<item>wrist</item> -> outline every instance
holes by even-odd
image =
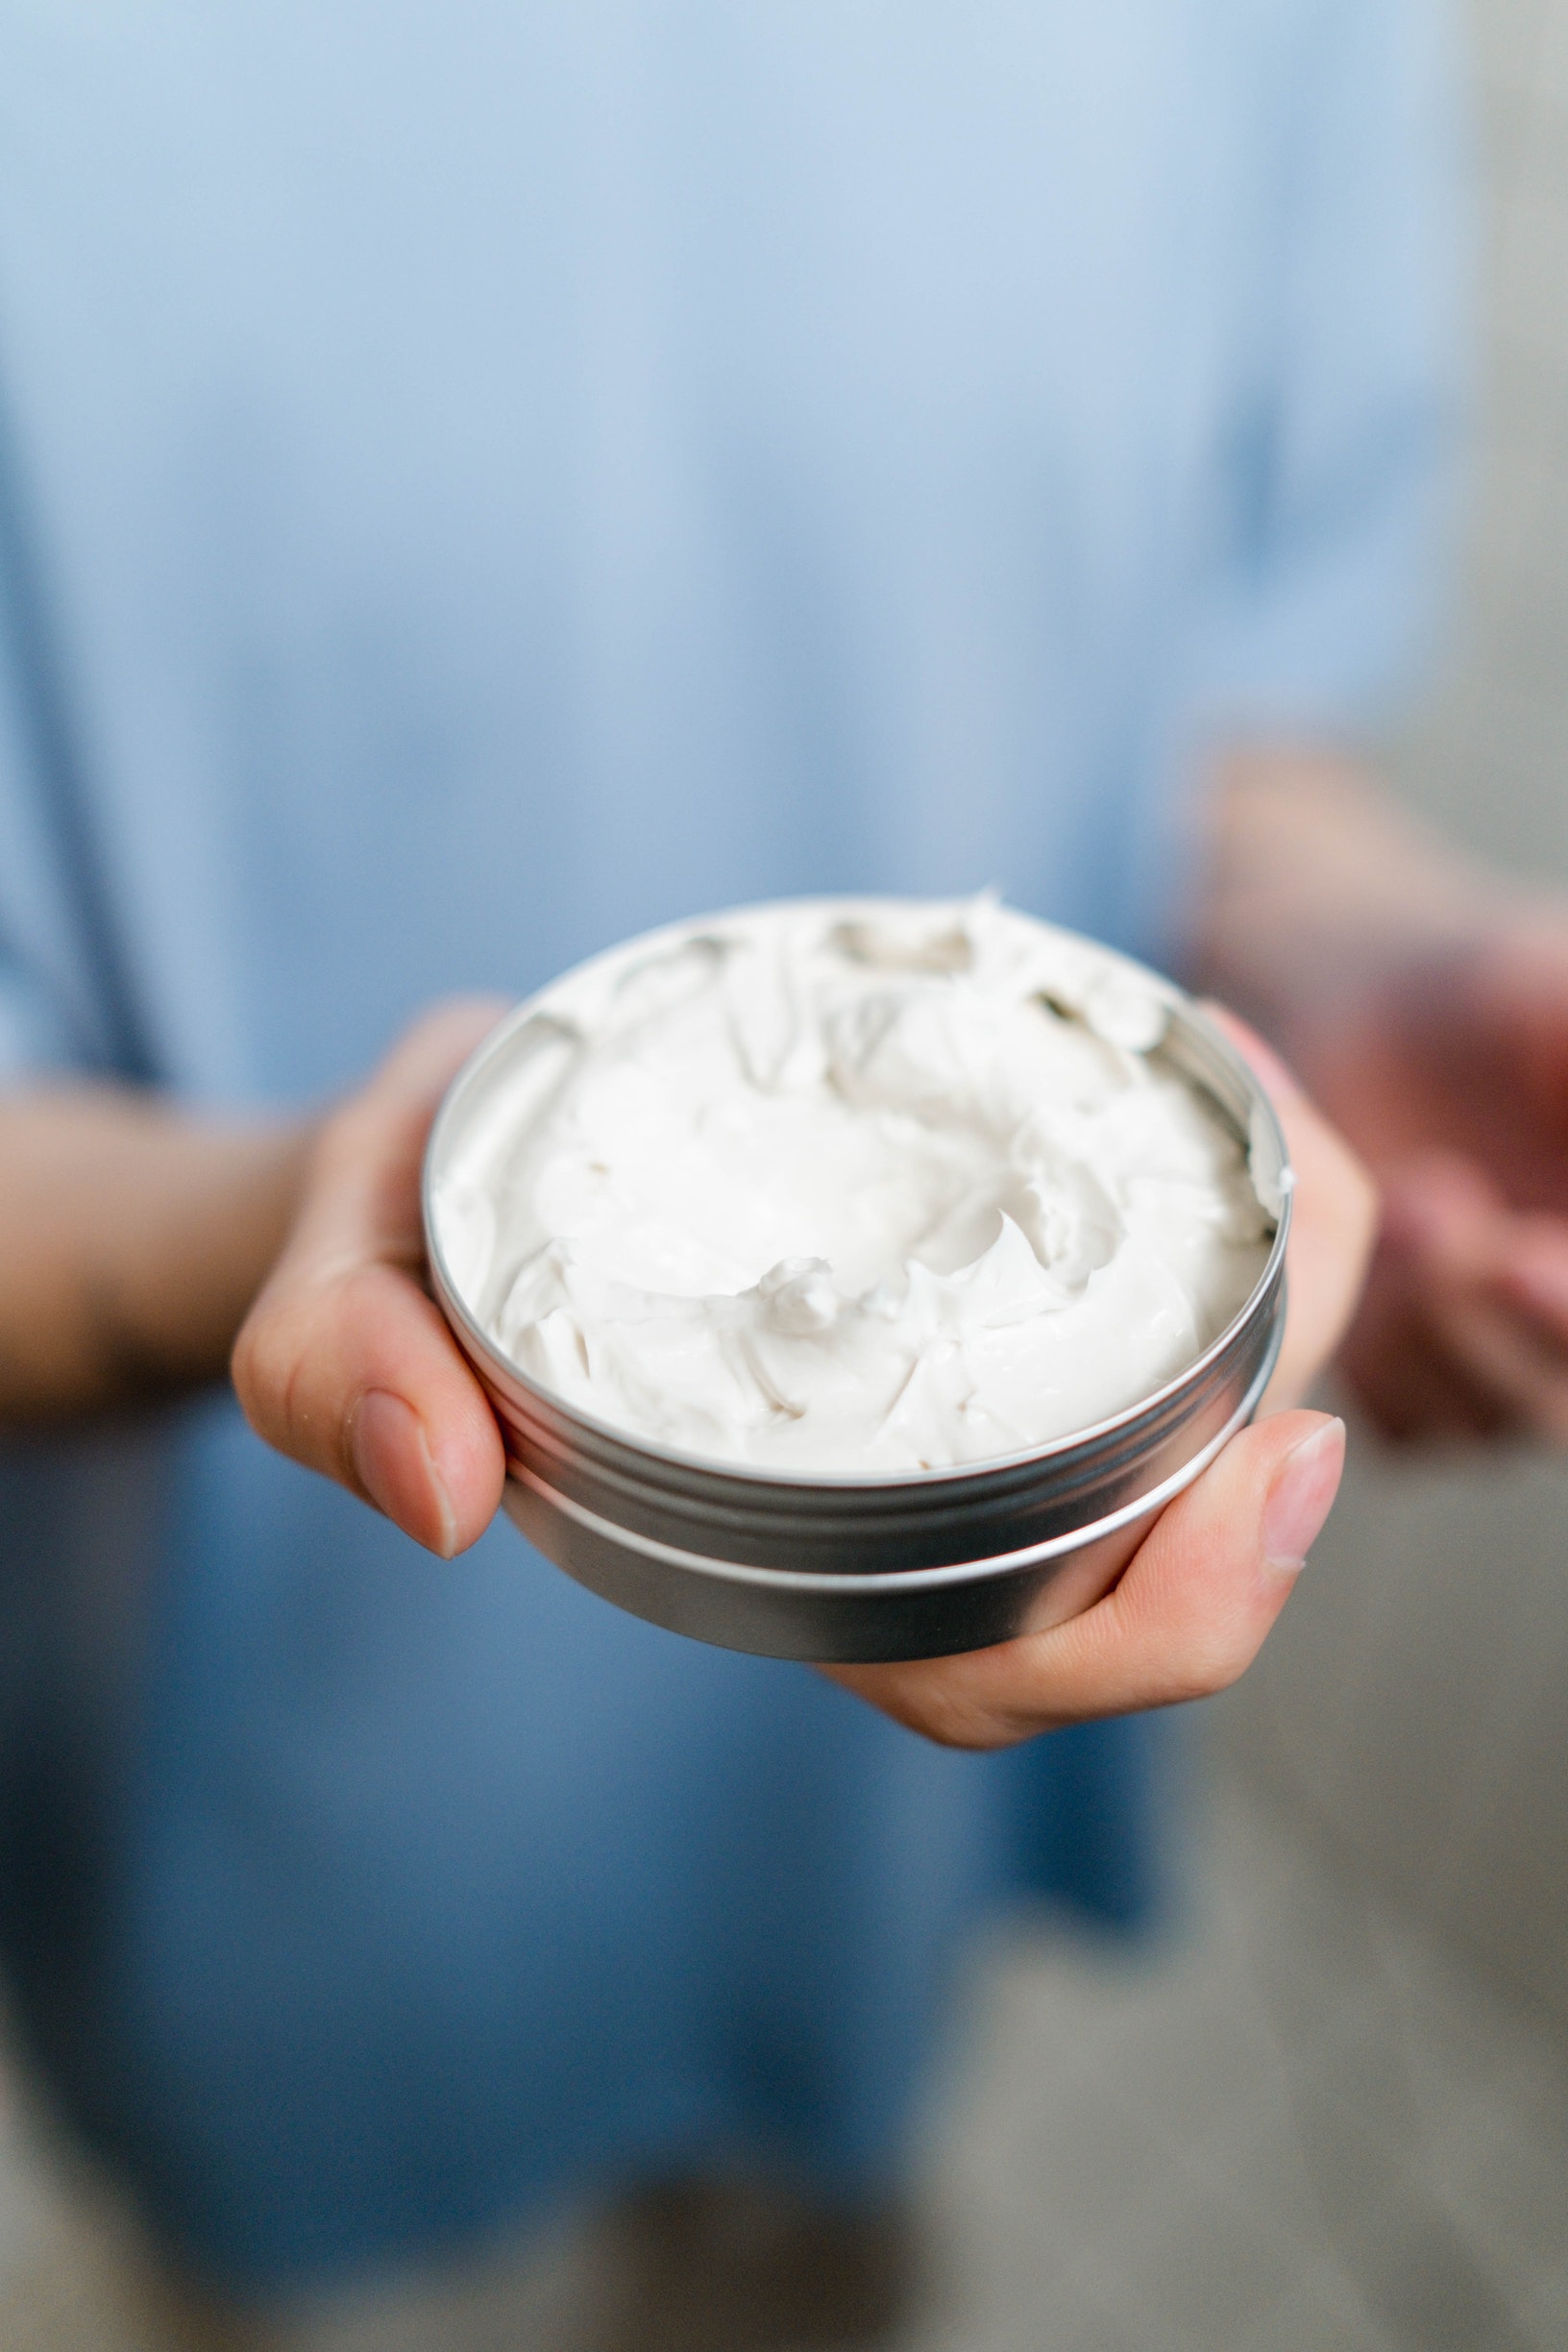
[[[145,1402],[222,1376],[234,1334],[292,1222],[308,1150],[308,1129],[292,1123],[220,1124],[192,1118],[151,1096],[112,1088],[56,1089],[13,1099],[0,1111],[0,1226],[12,1243],[0,1262],[0,1422],[53,1420]]]

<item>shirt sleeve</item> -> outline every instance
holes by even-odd
[[[44,1074],[85,1070],[135,1079],[149,1075],[118,981],[119,957],[93,833],[93,815],[72,748],[70,721],[49,637],[48,617],[37,595],[17,492],[0,412],[0,1088],[13,1088]]]
[[[22,689],[9,631],[0,626],[0,1088],[12,1088],[37,1074],[70,1067],[82,1060],[70,998],[74,992],[66,968],[70,958],[54,862],[50,855],[37,767],[22,706]]]
[[[1284,135],[1266,168],[1254,305],[1255,356],[1230,436],[1218,592],[1198,664],[1198,705],[1213,731],[1357,734],[1386,721],[1423,677],[1447,615],[1471,408],[1472,160],[1456,31],[1444,0],[1327,0],[1304,17],[1282,97]]]

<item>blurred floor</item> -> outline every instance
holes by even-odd
[[[1568,2067],[1559,2043],[1491,1997],[1338,1862],[1331,1865],[1295,1824],[1227,1775],[1216,1790],[1210,1849],[1190,1941],[1167,1968],[1134,1972],[1015,1945],[990,1981],[987,2016],[938,2176],[939,2202],[953,2228],[954,2319],[929,2345],[1041,2352],[1490,2352],[1568,2343]]]
[[[1160,1963],[1134,1967],[1022,1932],[1001,1941],[979,1968],[970,2022],[932,2132],[925,2193],[932,2274],[919,2315],[898,2352],[1556,2352],[1568,2340],[1568,2060],[1559,2042],[1471,1977],[1233,1771],[1216,1787],[1189,1935]],[[42,2144],[12,2100],[0,2144],[0,2345],[12,2352],[166,2352],[194,2341],[141,2295],[130,2225]],[[566,2228],[532,2252],[256,2340],[294,2352],[591,2352],[605,2283],[605,2238]],[[643,2340],[680,2345],[679,2315],[646,2308]]]

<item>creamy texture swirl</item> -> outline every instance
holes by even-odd
[[[1155,985],[1107,951],[983,899],[951,905],[796,903],[743,912],[633,944],[557,982],[508,1043],[504,1082],[459,1136],[431,1201],[447,1266],[472,1314],[506,1357],[565,1402],[638,1436],[710,1458],[802,1474],[919,1471],[1010,1454],[1091,1425],[1151,1393],[1198,1356],[1243,1304],[1263,1268],[1273,1229],[1237,1140],[1206,1099],[1155,1055],[1167,1014]]]

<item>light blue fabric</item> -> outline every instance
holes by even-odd
[[[120,1066],[205,1105],[305,1104],[351,1083],[428,997],[463,987],[521,992],[614,938],[698,908],[797,891],[1003,889],[1019,903],[1158,954],[1181,887],[1184,798],[1224,726],[1354,731],[1400,684],[1429,623],[1455,431],[1459,161],[1440,24],[1419,0],[0,0],[0,366],[6,629],[0,675],[0,1051],[12,1070]],[[33,2032],[79,2111],[197,2260],[252,2289],[312,2277],[499,2223],[573,2182],[760,2153],[848,2192],[894,2169],[956,1934],[986,1901],[1032,1886],[1129,1922],[1149,1905],[1162,1752],[1149,1725],[1098,1727],[990,1762],[929,1751],[806,1672],[700,1649],[617,1616],[498,1531],[450,1568],[257,1445],[220,1402],[126,1442],[18,1453],[8,1468],[10,1701],[0,1724],[0,1921]]]

